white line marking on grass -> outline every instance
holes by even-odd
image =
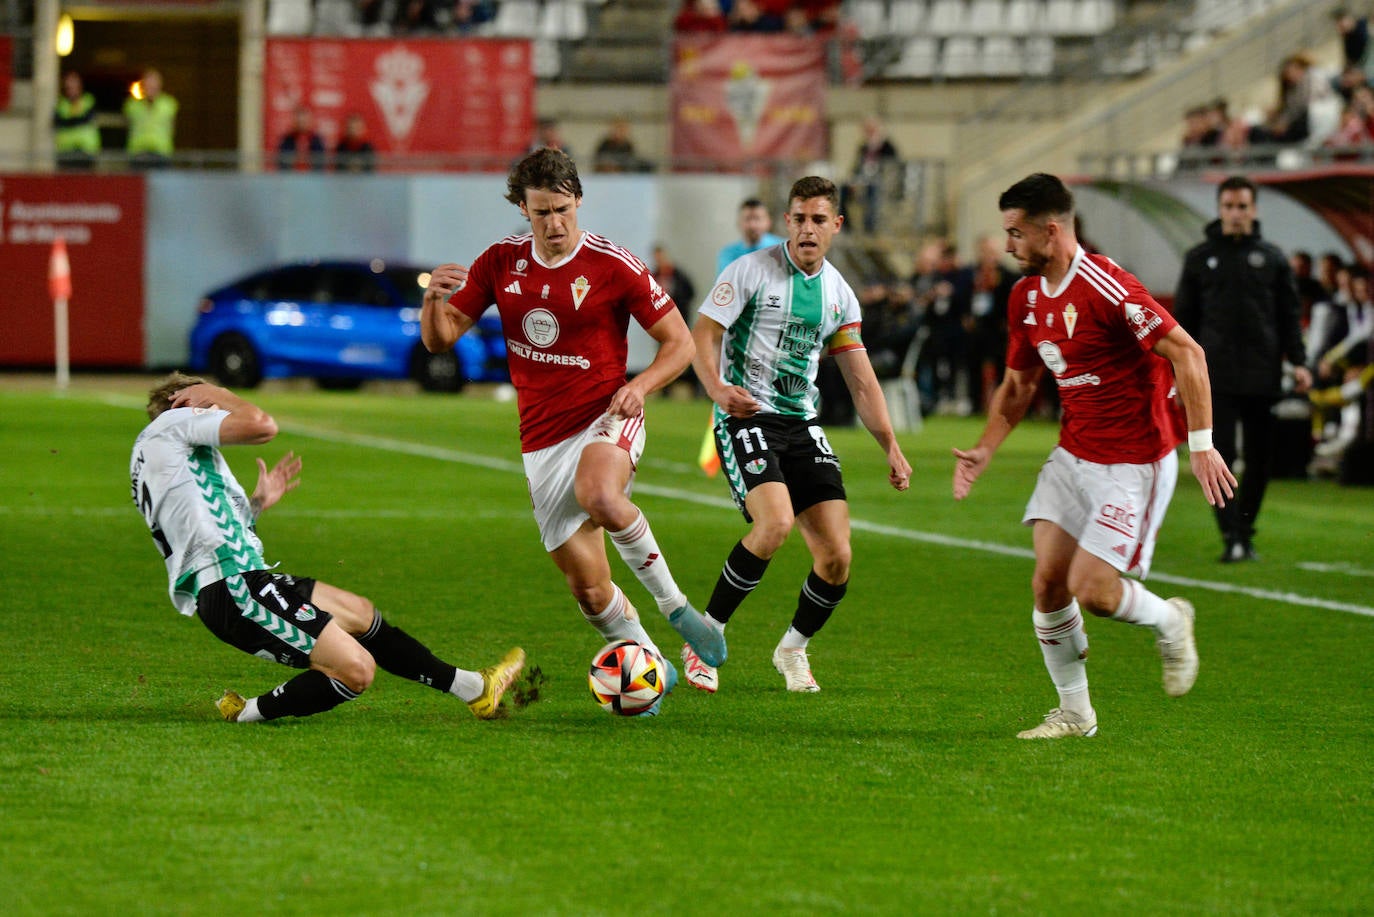
[[[1317,562],[1303,562],[1297,564],[1298,568],[1314,572],[1334,573],[1358,577],[1374,577],[1374,570],[1363,568],[1347,563],[1334,564]]]
[[[492,457],[384,437],[344,432],[295,424],[286,427],[293,433],[332,442],[362,446],[520,474],[525,473],[522,464]],[[1320,608],[1374,617],[1374,607],[1240,585],[1154,573],[1151,580],[1218,592],[1244,595],[1256,599],[1313,608]],[[852,518],[852,528],[874,534],[949,547],[1022,558],[1034,558],[1031,549],[902,528]],[[733,501],[676,488],[637,483],[635,488],[638,493],[702,505],[730,509],[734,508]]]

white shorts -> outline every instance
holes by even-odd
[[[1080,548],[1112,565],[1115,569],[1144,578],[1148,573],[1160,528],[1177,482],[1178,456],[1172,452],[1156,462],[1144,464],[1098,464],[1077,458],[1061,447],[1056,447],[1043,466],[1021,522],[1028,525],[1042,519],[1056,524],[1077,539]]]
[[[576,498],[575,489],[576,474],[584,448],[593,443],[611,443],[628,452],[632,471],[624,491],[628,495],[632,488],[635,469],[643,452],[646,439],[643,413],[629,420],[605,413],[584,431],[554,445],[522,456],[534,514],[545,550],[551,552],[565,543],[589,517]]]

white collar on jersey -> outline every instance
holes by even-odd
[[[1061,295],[1076,275],[1079,266],[1087,252],[1079,245],[1071,261],[1068,269],[1055,290],[1048,289],[1045,277],[1041,274],[1040,281],[1041,293],[1048,298],[1056,298]]]
[[[577,242],[564,258],[552,263],[547,263],[539,256],[536,244],[531,234],[531,256],[536,263],[547,269],[554,269],[571,260],[579,252],[589,234],[584,230],[579,229],[580,236]]]
[[[827,259],[823,258],[820,265],[814,273],[808,274],[798,266],[791,256],[789,248],[789,242],[785,240],[781,245],[781,247],[785,258],[790,265],[807,280],[813,279],[821,274],[824,269]]]

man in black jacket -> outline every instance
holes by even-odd
[[[1303,393],[1311,384],[1301,332],[1299,299],[1291,266],[1279,247],[1261,239],[1256,207],[1257,187],[1244,176],[1232,176],[1218,185],[1218,218],[1206,226],[1206,240],[1187,253],[1176,293],[1175,318],[1205,349],[1211,383],[1216,447],[1228,466],[1235,467],[1237,423],[1242,430],[1244,469],[1236,499],[1215,510],[1225,547],[1221,562],[1254,560],[1254,526],[1271,473],[1275,419],[1271,409],[1280,396],[1284,359],[1292,364],[1296,390]]]

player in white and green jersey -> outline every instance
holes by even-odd
[[[272,571],[263,559],[263,547],[254,529],[256,517],[298,485],[301,460],[289,452],[270,469],[258,458],[259,479],[250,498],[220,453],[221,445],[266,443],[277,434],[276,421],[259,407],[222,388],[176,372],[151,390],[147,410],[151,421],[134,443],[130,468],[133,501],[142,514],[167,567],[172,604],[185,616],[196,615],[217,638],[247,653],[308,671],[259,696],[247,699],[230,690],[216,704],[225,720],[244,723],[320,713],[354,698],[370,685],[377,665],[392,673],[459,696],[480,719],[499,715],[501,697],[523,667],[525,653],[513,648],[500,662],[479,671],[463,671],[439,659],[419,641],[384,620],[370,600],[322,582]]]
[[[722,629],[743,600],[760,582],[768,563],[795,526],[801,529],[815,564],[802,588],[791,624],[773,653],[773,662],[791,691],[818,692],[806,651],[809,639],[820,630],[845,593],[850,567],[849,514],[838,460],[816,418],[818,410],[817,370],[822,355],[834,357],[853,398],[858,416],[888,456],[890,485],[902,492],[908,488],[911,469],[895,438],[882,391],[861,340],[859,305],[853,291],[825,257],[843,222],[834,183],[814,175],[796,181],[789,194],[787,242],[746,255],[725,268],[699,313],[693,332],[697,347],[695,371],[714,402],[716,448],[734,496],[751,527],[728,557],[706,610],[707,621]],[[718,673],[683,646],[688,683],[708,691],[717,690]]]

